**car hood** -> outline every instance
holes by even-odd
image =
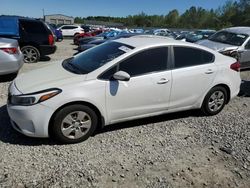
[[[216,42],[209,40],[200,40],[202,41],[198,41],[197,44],[204,46],[205,46],[219,52],[230,50],[235,50],[239,48],[238,46],[231,45],[222,43]]]
[[[62,61],[56,61],[58,62],[53,62],[53,64],[48,65],[42,68],[37,69],[26,73],[20,74],[14,81],[17,88],[21,93],[26,94],[44,90],[52,88],[61,88],[61,87],[72,83],[76,83],[80,81],[84,81],[86,79],[86,75],[80,75],[72,73],[66,70],[62,67]]]

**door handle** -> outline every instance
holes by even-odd
[[[163,78],[161,79],[156,83],[159,84],[165,84],[169,82],[170,81],[165,78]]]
[[[204,73],[207,74],[211,74],[215,72],[211,69],[209,69]]]

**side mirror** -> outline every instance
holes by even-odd
[[[120,71],[116,72],[113,76],[113,77],[115,80],[124,81],[129,81],[130,79],[130,75],[127,73],[123,71]]]

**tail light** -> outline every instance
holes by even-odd
[[[231,64],[230,68],[235,71],[239,72],[240,70],[240,62],[238,61],[236,62],[232,64]]]
[[[54,43],[54,38],[52,34],[51,33],[48,37],[49,45],[53,45]]]
[[[17,54],[18,52],[18,48],[0,48],[0,50],[1,50],[9,54]]]

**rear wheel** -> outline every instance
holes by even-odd
[[[57,140],[62,143],[76,143],[81,142],[89,138],[94,132],[97,126],[98,120],[98,118],[96,114],[92,109],[87,106],[83,105],[72,105],[64,108],[59,111],[56,115],[54,119],[54,122],[52,126],[52,132],[56,139]]]
[[[226,103],[227,99],[227,92],[225,88],[220,86],[215,86],[217,87],[212,88],[208,93],[205,98],[203,102],[202,109],[201,109],[204,114],[207,115],[215,115],[219,113],[224,107]]]
[[[25,46],[21,48],[21,50],[24,56],[24,62],[27,63],[34,63],[38,61],[39,61],[40,57],[40,53],[38,49],[36,47],[32,46]]]

